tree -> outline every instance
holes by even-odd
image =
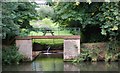
[[[120,30],[119,32],[120,28],[119,29],[120,25],[120,22],[119,24],[120,20],[120,2],[115,2],[117,3],[102,3],[104,4],[100,7],[100,11],[95,17],[100,23],[101,30],[102,30],[101,34],[106,35],[108,35],[112,38],[116,37],[116,35],[117,37],[119,33],[120,35]]]
[[[38,9],[37,10],[38,16],[39,14],[39,19],[43,19],[47,17],[48,18],[52,17],[53,15],[54,17],[54,12],[53,8],[48,5],[40,5]]]
[[[3,2],[2,5],[2,31],[4,36],[6,33],[6,37],[3,39],[12,39],[10,38],[16,36],[14,35],[19,35],[19,29],[22,28],[30,28],[31,26],[29,25],[29,21],[33,19],[36,19],[37,16],[36,11],[35,9],[36,5],[35,3],[25,2]]]
[[[71,2],[69,3],[59,3],[58,5],[54,6],[55,11],[56,15],[54,18],[53,16],[53,18],[55,22],[59,22],[61,25],[59,26],[66,27],[80,27],[81,29],[82,34],[86,35],[85,36],[89,35],[94,35],[89,33],[90,30],[93,31],[95,30],[91,30],[90,28],[94,26],[95,29],[95,27],[98,28],[98,23],[99,25],[98,21],[95,20],[94,15],[95,15],[100,11],[98,10],[100,6],[102,3],[90,3],[92,4],[85,3],[75,2]],[[90,40],[90,37],[85,37],[89,40]],[[96,31],[94,34],[97,33]],[[95,26],[96,24],[97,26],[97,27]],[[93,36],[91,37],[95,38]],[[88,33],[86,33],[87,31]],[[100,32],[100,29],[99,30]]]
[[[85,3],[76,2],[70,3],[64,3],[60,2],[62,3],[55,4],[54,9],[55,9],[56,17],[53,18],[55,22],[58,22],[62,25],[60,26],[71,27],[80,27],[82,32],[86,33],[87,32],[91,33],[88,31],[91,30],[91,27],[94,28],[99,28],[95,30],[100,30],[94,34],[98,33],[102,33],[101,34],[106,36],[108,39],[108,37],[117,36],[120,24],[119,21],[120,23],[120,14],[119,16],[120,12],[119,10],[120,8],[120,2],[106,3],[89,3],[91,4]],[[94,29],[93,30],[90,32],[94,32]]]

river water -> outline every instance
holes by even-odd
[[[103,62],[84,62],[78,63],[64,62],[63,59],[63,55],[61,54],[52,54],[46,55],[48,54],[41,54],[43,55],[39,55],[33,62],[30,62],[22,63],[18,65],[9,65],[7,66],[3,65],[2,68],[3,71],[118,71],[118,69],[119,71],[118,62],[113,62],[109,63]]]

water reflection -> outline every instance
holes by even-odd
[[[117,62],[108,63],[102,62],[83,62],[81,63],[74,63],[76,64],[72,63],[64,63],[64,70],[67,71],[118,71],[118,67],[119,69],[118,64]]]
[[[36,64],[33,66],[35,71],[63,71],[63,63],[62,56],[63,55],[59,54],[56,56],[55,54],[51,54],[51,55],[44,55],[40,56],[32,63]],[[47,56],[47,58],[45,57]]]
[[[65,62],[64,65],[64,71],[80,71],[80,69],[78,65],[68,62]]]
[[[2,67],[2,71],[33,71],[32,68],[32,63],[23,63],[19,65],[9,65],[5,66],[4,64]]]
[[[87,62],[75,63],[67,62],[63,62],[63,58],[62,54],[50,54],[48,55],[44,54],[39,56],[38,57],[35,61],[31,62],[23,63],[19,65],[14,65],[4,66],[3,64],[3,71],[117,71],[119,70],[118,63],[119,62],[113,62],[109,63],[103,62]]]

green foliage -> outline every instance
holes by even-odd
[[[106,62],[111,61],[115,61],[119,60],[120,52],[119,48],[120,46],[119,47],[120,43],[119,41],[111,41],[113,42],[109,42],[107,50],[106,49],[105,60]]]
[[[98,25],[98,21],[95,20],[94,15],[96,15],[96,13],[100,10],[98,10],[101,4],[102,3],[90,3],[92,4],[84,3],[79,3],[79,4],[75,2],[70,3],[72,2],[68,3],[60,3],[54,7],[56,15],[53,19],[54,19],[55,22],[59,22],[61,25],[59,26],[69,27],[73,27],[71,28],[76,27],[82,28],[80,30],[82,34],[82,36],[86,36],[81,38],[82,40],[83,38],[86,39],[88,38],[88,40],[84,40],[82,41],[87,41],[93,39],[91,38],[85,37],[89,35],[90,34],[86,34],[86,32],[89,33],[94,32],[94,28],[93,31],[89,32],[93,26]],[[89,36],[95,38],[92,40],[93,43],[94,39],[99,39],[92,36],[95,36],[93,35],[99,32],[97,32]],[[98,27],[97,27],[98,29],[100,28]]]
[[[100,8],[100,12],[95,16],[97,20],[98,19],[99,20],[101,24],[100,25],[100,26],[102,30],[101,34],[102,33],[104,35],[109,35],[113,37],[118,35],[119,34],[118,30],[119,30],[120,25],[119,21],[120,23],[120,13],[119,8],[120,10],[120,3],[119,5],[120,2],[116,2],[114,3],[103,3],[103,4]]]
[[[25,28],[32,27],[29,25],[29,21],[36,18],[35,3],[25,2],[3,2],[2,5],[2,29],[3,35],[5,32],[6,36],[5,38],[7,38],[7,39],[12,36],[18,35],[19,33],[19,29],[21,28]]]
[[[36,39],[32,41],[36,43],[51,45],[58,44],[63,44],[63,41],[65,40],[61,39],[38,39],[40,40]]]
[[[77,58],[72,62],[76,62],[87,61],[97,61],[98,59],[99,54],[100,50],[99,48],[95,48],[91,49],[87,48],[81,48],[81,54],[77,57],[79,58]]]
[[[10,3],[2,3],[2,32],[8,34],[10,35],[8,36],[11,36],[17,34],[17,32],[15,32],[19,29],[19,25],[16,25],[13,20],[16,16],[13,11],[15,9],[16,9],[17,6],[13,3],[12,2]]]
[[[2,51],[2,63],[5,64],[13,64],[11,63],[19,64],[19,63],[23,58],[23,56],[18,52],[18,48],[15,46],[10,46],[6,48],[3,48]]]
[[[33,28],[37,28],[46,27],[53,27],[57,28],[59,24],[54,23],[50,18],[45,18],[41,20],[34,20],[30,21],[30,26],[31,24]]]
[[[53,8],[48,5],[40,5],[38,9],[37,10],[38,16],[39,14],[39,19],[43,19],[47,17],[51,17],[54,16],[54,12]]]
[[[33,19],[37,19],[37,15],[39,15],[35,13],[38,11],[35,10],[36,6],[36,4],[34,3],[26,2],[22,2],[24,3],[19,3],[17,8],[18,9],[14,10],[17,16],[15,22],[21,26],[20,28],[31,28],[30,24],[29,26],[29,21]]]
[[[71,3],[60,3],[54,7],[56,15],[54,20],[62,24],[62,25],[69,26],[70,26],[71,23],[74,22],[71,26],[82,26],[80,27],[85,28],[86,25],[89,24],[97,24],[92,17],[93,16],[100,5],[102,3],[93,3],[89,5],[88,3],[81,3],[77,5],[76,6],[76,2],[71,2],[73,3],[69,2]]]
[[[19,36],[24,37],[29,35],[30,31],[31,30],[26,29],[22,28],[24,29],[20,29],[20,31]]]
[[[106,45],[107,47],[101,50],[99,50],[101,49],[96,47],[91,49],[89,48],[81,48],[81,52],[79,56],[73,61],[74,63],[78,62],[87,61],[106,61],[104,62],[118,61],[120,58],[120,51],[119,46],[120,48],[120,42],[118,41],[114,41],[110,42]],[[101,57],[103,59],[100,59],[100,55]],[[100,53],[104,53],[104,55],[102,54]]]
[[[90,32],[85,30],[89,30],[92,29],[87,27],[91,26],[91,27],[95,26],[102,31],[98,32],[97,32],[93,34],[93,35],[97,33],[101,33],[101,34],[106,36],[108,38],[112,37],[112,39],[117,36],[120,32],[119,33],[120,22],[119,24],[120,20],[120,2],[103,3],[91,3],[91,0],[88,0],[89,4],[87,3],[76,2],[68,3],[70,2],[66,3],[61,3],[63,2],[54,5],[54,9],[55,9],[56,16],[54,17],[53,18],[55,22],[58,22],[62,25],[60,26],[75,27],[79,27],[81,28],[81,32],[85,32],[83,33]],[[106,1],[109,2],[108,0]],[[89,35],[84,35],[87,36]],[[98,26],[100,27],[97,27]]]
[[[54,24],[52,20],[48,18],[44,18],[43,20],[42,18],[41,24],[43,24],[53,27],[59,27],[55,25],[57,24],[55,22]]]

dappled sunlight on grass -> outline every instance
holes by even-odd
[[[35,39],[32,41],[36,43],[47,44],[62,44],[64,40],[65,39]]]

